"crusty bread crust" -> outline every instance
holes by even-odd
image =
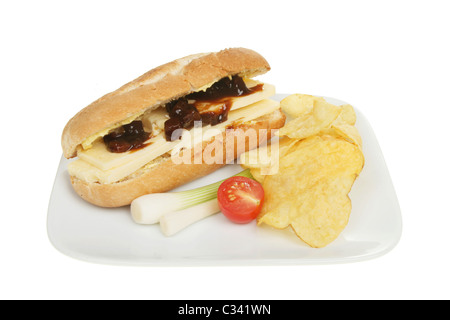
[[[245,148],[237,148],[236,143],[228,141],[233,137],[224,133],[223,132],[224,164],[193,164],[176,164],[172,162],[170,157],[160,163],[144,173],[134,178],[111,184],[88,183],[74,177],[70,177],[74,189],[83,199],[95,205],[103,207],[119,207],[128,205],[135,199],[145,194],[166,192],[193,180],[207,175],[224,166],[226,161],[233,160],[237,158],[241,153],[257,146],[250,146],[246,144]],[[237,136],[250,128],[263,133],[257,138],[260,144],[271,138],[272,129],[279,129],[284,125],[286,117],[279,109],[273,113],[262,117],[250,123],[244,123],[234,128]],[[227,146],[234,146],[234,159],[225,159]],[[203,143],[202,155],[206,148],[212,141]],[[267,134],[259,130],[266,130]]]
[[[262,56],[254,51],[243,48],[232,48],[213,53],[205,53],[188,56],[171,62],[151,70],[113,92],[107,94],[83,109],[70,120],[64,129],[61,140],[63,153],[66,158],[72,158],[76,156],[78,147],[85,139],[106,129],[119,124],[123,120],[142,114],[146,110],[153,109],[172,100],[198,90],[224,77],[238,74],[242,76],[251,77],[270,71],[270,66]]]

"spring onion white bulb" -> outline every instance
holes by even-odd
[[[214,214],[220,212],[219,205],[217,199],[213,199],[208,201],[179,211],[175,211],[164,214],[160,219],[160,227],[163,234],[167,236],[171,236],[187,227],[192,224]]]
[[[224,180],[222,180],[213,184],[190,190],[178,192],[160,193],[150,194],[142,196],[134,200],[131,204],[131,216],[136,223],[143,224],[154,224],[159,222],[163,214],[186,209],[206,202],[217,198],[217,192],[219,187]],[[236,175],[237,176],[242,176],[252,178],[250,171],[248,169]]]

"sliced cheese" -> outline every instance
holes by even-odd
[[[164,123],[170,118],[165,108],[166,107],[161,106],[155,110],[144,113],[142,120],[144,127],[148,133],[149,132],[151,131],[153,135],[157,135],[158,134],[162,131],[164,130]]]
[[[249,95],[240,97],[232,97],[232,105],[230,110],[236,110],[243,107],[247,106],[255,102],[272,97],[276,93],[276,89],[274,85],[266,83],[263,83],[262,91],[257,91]],[[245,82],[248,88],[251,88],[262,83],[252,79],[244,79]]]
[[[164,123],[168,118],[167,112],[163,106],[153,111],[144,114],[142,120],[145,127],[149,129],[152,127],[154,136],[148,142],[151,146],[152,154],[147,146],[143,149],[124,153],[112,153],[108,151],[102,139],[98,139],[91,143],[91,147],[87,149],[78,152],[78,157],[102,170],[109,170],[113,168],[121,166],[130,161],[129,159],[139,158],[141,154],[146,154],[146,158],[155,158],[162,154],[172,150],[179,141],[175,141],[170,143],[166,142],[164,135]],[[232,118],[235,111],[263,100],[275,94],[275,86],[268,84],[264,84],[263,89],[247,96],[237,97],[230,98],[232,103],[228,117],[229,122]],[[251,88],[261,83],[255,80],[245,79],[247,86]],[[218,129],[226,127],[228,122],[213,126]]]
[[[230,110],[236,110],[245,107],[254,103],[261,100],[269,98],[275,94],[275,86],[265,83],[264,82],[262,89],[251,94],[245,96],[237,97],[232,97],[227,99],[227,103],[231,103]],[[213,110],[218,109],[217,106],[223,105],[223,102],[219,102],[216,104],[211,104],[211,102],[205,102],[203,107],[203,103],[196,104],[196,106],[200,112],[205,111],[209,109]],[[259,82],[251,80],[251,86],[249,85],[250,88],[260,83]]]
[[[161,134],[151,139],[151,145],[139,150],[123,153],[112,153],[107,150],[105,144],[100,141],[95,142],[89,150],[79,152],[79,159],[70,163],[68,167],[70,176],[74,176],[87,182],[113,183],[123,179],[160,156],[176,148],[180,150],[179,145],[185,143],[186,139],[179,140],[171,142],[166,141],[162,132]],[[224,130],[229,126],[237,122],[239,123],[251,121],[264,115],[269,114],[280,108],[279,102],[273,100],[265,99],[249,106],[229,112],[228,120],[213,127],[207,126],[202,128],[203,136],[203,140],[209,140],[212,136],[208,134],[208,130],[215,132]],[[184,134],[187,136],[197,128],[193,128],[188,132]]]
[[[161,107],[151,112],[142,114],[138,114],[128,118],[110,127],[106,128],[84,140],[81,145],[84,150],[90,149],[95,141],[106,135],[112,130],[126,124],[130,123],[143,115],[143,122],[151,123],[157,127],[152,128],[158,131],[164,128],[160,123],[164,115],[165,110]],[[263,89],[247,96],[232,98],[232,104],[231,109],[237,109],[244,107],[253,103],[270,97],[275,94],[275,87],[272,85],[264,83]],[[251,88],[261,83],[261,82],[251,79],[243,79],[247,87]],[[205,86],[205,90],[211,85]]]
[[[150,160],[155,158],[166,152],[170,151],[177,143],[177,141],[171,142],[166,141],[163,134],[161,134],[151,139],[148,146],[138,150],[121,153],[113,153],[108,151],[106,145],[100,140],[96,141],[90,149],[78,153],[78,158],[102,170],[106,170],[132,163],[134,159],[139,159],[143,157]]]

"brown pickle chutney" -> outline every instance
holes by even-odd
[[[236,97],[245,96],[255,92],[262,90],[263,85],[261,84],[249,89],[242,78],[238,76],[234,76],[230,78],[228,77],[223,78],[204,91],[196,92],[190,94],[184,97],[166,104],[166,109],[169,114],[170,119],[165,122],[165,136],[167,141],[173,141],[179,139],[181,135],[181,130],[175,131],[179,129],[189,129],[193,128],[196,121],[201,121],[202,126],[211,125],[213,126],[226,121],[228,118],[228,114],[232,105],[231,97]],[[217,106],[215,109],[211,110],[206,106],[213,105]],[[193,104],[188,102],[194,100]]]
[[[142,121],[137,120],[123,126],[117,130],[103,137],[103,139],[106,145],[108,150],[113,153],[121,153],[133,150],[137,150],[143,148],[148,144],[144,143],[150,138],[150,133],[146,132],[143,127]]]
[[[180,138],[182,130],[176,131],[178,129],[190,129],[194,127],[195,122],[201,121],[202,126],[211,125],[213,126],[226,121],[232,104],[231,98],[243,96],[262,90],[263,84],[259,84],[254,87],[249,89],[241,77],[237,76],[230,77],[226,77],[218,81],[205,91],[195,92],[166,104],[166,109],[170,117],[164,124],[165,137],[167,141],[173,141]],[[111,153],[121,153],[140,149],[148,145],[146,142],[152,135],[145,131],[141,120],[136,120],[128,124],[123,126],[103,137],[104,142]],[[212,110],[208,107],[212,105],[216,107]],[[195,101],[190,104],[189,101]]]

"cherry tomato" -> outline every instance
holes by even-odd
[[[247,223],[255,219],[258,215],[262,207],[264,200],[264,189],[260,183],[250,178],[238,176],[234,176],[224,181],[220,186],[218,190],[218,200],[219,206],[223,214],[231,221],[237,223]]]

